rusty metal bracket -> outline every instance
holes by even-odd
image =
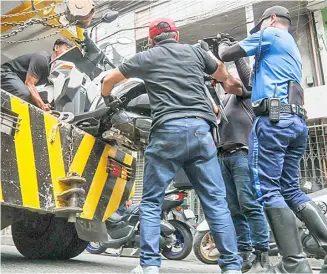
[[[69,214],[68,222],[76,222],[76,213],[78,213],[82,212],[82,208],[79,208],[79,203],[78,205],[79,198],[85,195],[85,190],[79,186],[82,186],[80,185],[86,183],[86,179],[73,172],[69,172],[66,177],[58,178],[58,182],[68,187],[68,189],[56,195],[56,199],[61,202],[67,205],[67,207],[64,207],[59,210],[59,209],[56,211],[64,212],[68,212]]]

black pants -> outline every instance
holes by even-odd
[[[8,69],[5,69],[1,68],[1,88],[6,91],[30,103],[32,103],[29,89],[27,87],[23,81],[18,77],[18,75]]]

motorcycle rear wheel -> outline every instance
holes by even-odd
[[[189,228],[184,224],[180,222],[174,220],[170,220],[169,223],[174,226],[175,230],[176,230],[175,234],[177,239],[177,242],[173,245],[169,247],[167,245],[162,251],[162,255],[166,258],[170,260],[182,260],[186,258],[191,252],[192,250],[193,236]],[[173,248],[177,246],[175,245],[180,245],[182,250],[178,251],[173,251]]]
[[[220,255],[219,251],[217,250],[212,236],[211,235],[210,231],[203,231],[199,232],[196,232],[195,237],[194,243],[193,247],[194,253],[198,260],[206,264],[218,264],[218,259]]]

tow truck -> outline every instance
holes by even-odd
[[[33,259],[70,259],[83,252],[89,241],[102,242],[107,240],[107,232],[104,222],[127,200],[133,197],[136,160],[129,151],[119,146],[111,145],[100,138],[95,137],[71,124],[67,123],[51,113],[45,112],[1,89],[1,175],[0,182],[1,230],[11,225],[13,241],[17,249],[23,256]],[[83,37],[83,29],[94,20],[95,10],[93,0],[46,0],[34,0],[30,1],[1,1],[1,30],[2,62],[25,53],[51,49],[54,40],[62,35],[74,42],[79,47]]]

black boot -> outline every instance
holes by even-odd
[[[256,258],[252,265],[252,267],[249,273],[264,273],[268,271],[271,266],[269,260],[269,256],[268,251],[262,251],[256,250],[254,254],[255,254]]]
[[[252,267],[254,262],[255,262],[256,258],[255,254],[251,251],[241,251],[239,255],[243,259],[242,268],[242,273],[248,272]]]
[[[297,209],[296,214],[299,219],[304,222],[307,228],[312,236],[316,241],[319,245],[327,254],[327,219],[321,210],[321,209],[315,202],[311,201],[303,204]],[[320,273],[327,273],[327,256],[326,256]]]
[[[296,224],[296,220],[294,215],[292,211],[288,208],[266,208],[265,212],[275,239],[277,246],[282,257],[282,260],[275,266],[270,268],[267,272],[270,273],[312,273],[312,271],[305,253],[304,254],[298,230]]]

